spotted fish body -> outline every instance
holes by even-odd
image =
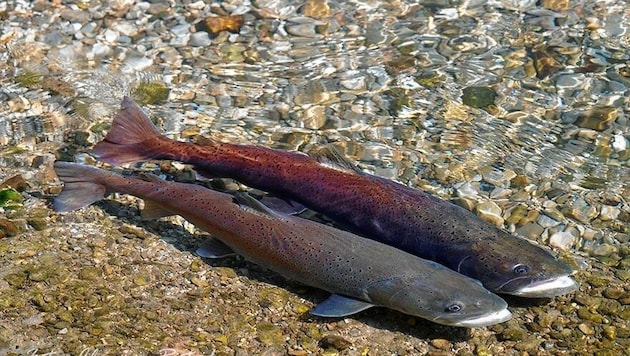
[[[193,165],[199,172],[218,177],[230,177],[248,185],[300,203],[327,216],[362,235],[396,247],[420,257],[436,261],[452,269],[482,282],[485,287],[495,292],[530,297],[549,297],[574,291],[579,285],[569,276],[574,272],[543,249],[487,223],[467,210],[426,193],[393,181],[358,171],[352,164],[328,154],[315,158],[301,154],[248,145],[238,145],[207,140],[202,144],[179,142],[164,137],[131,99],[125,98],[106,138],[95,146],[93,153],[98,159],[115,164],[129,163],[150,159],[176,160]]]
[[[286,277],[334,293],[332,297],[316,307],[313,314],[323,316],[345,316],[376,305],[386,307],[448,325],[471,327],[488,325],[508,320],[511,316],[504,301],[486,289],[477,281],[457,273],[434,262],[422,259],[387,245],[312,221],[271,211],[249,196],[235,197],[192,184],[168,182],[152,176],[145,180],[122,176],[93,167],[64,162],[55,162],[57,176],[64,182],[64,188],[53,204],[55,210],[62,212],[74,210],[103,198],[105,194],[115,192],[130,194],[144,199],[148,216],[156,217],[178,214],[211,234],[223,244],[223,250],[233,251],[253,262],[277,272]]]

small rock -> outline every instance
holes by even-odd
[[[519,327],[509,327],[502,331],[500,335],[499,335],[502,340],[507,340],[520,341],[524,339],[527,334],[527,331]]]
[[[153,64],[153,60],[147,57],[142,57],[132,56],[127,58],[124,62],[126,68],[126,72],[130,73],[143,71],[149,68]]]
[[[607,298],[612,299],[616,299],[614,300],[621,298],[624,294],[624,293],[623,289],[616,287],[608,287],[603,291],[603,295]]]
[[[28,185],[26,181],[22,175],[18,174],[13,176],[12,176],[1,183],[0,184],[0,189],[8,188],[12,188],[16,190],[17,191],[24,191],[27,187],[28,189]]]
[[[305,4],[300,8],[302,15],[306,16],[319,19],[329,17],[330,15],[330,8],[326,0],[306,0]]]
[[[592,254],[594,256],[599,256],[601,257],[610,255],[617,252],[617,247],[607,243],[603,243],[593,249]]]
[[[234,33],[238,33],[243,25],[244,23],[244,19],[243,15],[235,15],[233,16],[216,16],[208,17],[197,26],[197,29],[200,30],[207,31],[207,33],[217,34],[222,31],[228,31]]]
[[[82,280],[88,280],[95,281],[101,278],[101,272],[98,268],[89,266],[85,267],[79,272],[78,277]]]
[[[60,16],[61,18],[70,22],[80,23],[83,24],[88,22],[91,20],[89,12],[80,10],[65,9],[61,11]]]
[[[256,328],[259,340],[264,344],[270,346],[276,346],[281,345],[284,341],[284,337],[281,329],[277,326],[269,322],[261,322]]]
[[[568,208],[564,213],[577,220],[582,223],[586,223],[590,222],[593,218],[597,216],[597,209],[588,204],[584,199],[580,198],[575,200],[571,207]]]
[[[619,208],[611,206],[605,205],[603,205],[600,210],[599,218],[603,221],[616,220],[619,215],[621,212]]]
[[[586,335],[593,335],[595,332],[592,327],[585,323],[582,323],[578,325],[578,329],[583,333]]]
[[[431,340],[431,345],[441,350],[449,350],[451,347],[451,342],[445,339],[435,339]]]
[[[0,238],[5,237],[10,237],[14,236],[18,234],[19,230],[18,226],[10,220],[5,218],[0,218]]]
[[[3,279],[11,286],[17,288],[21,287],[27,280],[27,275],[25,272],[21,271],[20,272],[12,273],[5,275]]]
[[[502,210],[497,204],[492,201],[483,202],[476,206],[476,211],[479,216],[485,220],[497,226],[503,226],[504,220],[502,216]]]
[[[344,338],[338,335],[326,335],[320,340],[319,345],[324,349],[332,348],[341,351],[346,349],[352,345],[352,343]]]
[[[210,45],[211,44],[211,40],[207,32],[201,31],[203,32],[197,32],[190,35],[189,45],[195,47],[206,47]]]
[[[141,274],[137,274],[133,279],[133,283],[138,286],[144,286],[149,284],[149,278],[148,276]]]
[[[535,337],[530,337],[523,341],[515,344],[514,347],[517,350],[524,352],[532,351],[538,348],[541,342],[541,341],[534,336]]]
[[[106,29],[104,33],[104,37],[107,42],[114,43],[118,41],[119,37],[119,33],[115,31],[110,29]]]
[[[543,214],[539,216],[538,220],[538,224],[545,228],[548,228],[556,226],[560,224],[560,222],[552,218],[545,214]]]
[[[494,104],[496,94],[494,90],[488,87],[468,87],[463,89],[462,102],[466,105],[477,108],[484,108]]]
[[[615,340],[617,335],[616,331],[616,327],[611,325],[609,325],[603,327],[604,334],[606,337],[607,338],[611,340]]]
[[[120,22],[122,23],[116,23],[113,27],[114,30],[118,32],[118,33],[128,37],[134,37],[138,35],[139,31],[138,27],[137,27],[130,23],[124,22]]]
[[[474,198],[478,196],[478,192],[476,190],[471,184],[470,182],[466,182],[466,183],[460,185],[456,187],[456,193],[458,197],[465,198]]]
[[[578,238],[569,232],[564,231],[562,232],[557,232],[551,235],[549,242],[550,246],[563,250],[567,250],[571,249],[574,245],[577,239]]]
[[[47,226],[47,222],[45,219],[41,218],[32,218],[27,220],[28,224],[36,230],[39,231],[45,230]]]
[[[516,233],[526,238],[533,239],[535,239],[542,235],[543,231],[544,233],[544,228],[539,225],[539,224],[532,222],[529,223],[521,227],[516,230]]]

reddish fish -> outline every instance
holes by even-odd
[[[511,318],[507,305],[502,299],[483,288],[480,283],[431,261],[424,260],[384,244],[302,218],[274,213],[246,194],[236,201],[234,196],[207,189],[198,185],[164,181],[154,176],[148,176],[146,180],[121,176],[101,169],[67,162],[55,162],[57,176],[64,182],[64,188],[53,204],[55,210],[62,212],[74,210],[101,199],[108,193],[117,192],[134,195],[145,200],[145,217],[157,217],[178,214],[219,240],[207,245],[214,258],[235,252],[251,261],[302,283],[335,293],[311,311],[315,316],[334,317],[349,315],[376,305],[386,307],[448,325],[468,327],[484,326],[502,322]]]
[[[207,140],[202,145],[171,140],[161,134],[142,111],[129,97],[123,99],[121,111],[116,115],[110,131],[104,140],[96,145],[93,152],[97,158],[115,165],[151,159],[176,160],[193,165],[202,173],[219,177],[230,177],[250,186],[296,201],[331,218],[343,226],[348,226],[359,234],[396,247],[421,257],[435,261],[463,274],[479,280],[491,291],[527,297],[550,297],[574,291],[579,286],[570,276],[573,272],[567,265],[556,260],[550,253],[520,238],[511,235],[479,218],[469,211],[451,203],[393,181],[361,172],[351,163],[331,153],[314,158],[305,155],[255,146],[229,144]]]

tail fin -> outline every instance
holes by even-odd
[[[121,105],[121,109],[114,118],[111,129],[103,141],[99,142],[93,149],[92,154],[100,160],[114,165],[118,165],[135,162],[148,159],[141,154],[142,143],[149,139],[161,137],[161,134],[148,117],[136,103],[130,97],[124,97]]]
[[[96,181],[104,172],[93,167],[67,162],[62,162],[58,161],[54,163],[54,168],[60,180],[64,182],[64,187],[62,191],[53,201],[53,209],[58,212],[67,212],[81,208],[104,198],[107,190],[105,186],[96,182]]]

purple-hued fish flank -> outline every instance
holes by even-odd
[[[64,184],[63,190],[53,203],[55,211],[65,212],[83,207],[103,198],[106,194],[116,192],[134,195],[145,200],[145,212],[153,217],[179,214],[217,239],[207,245],[217,257],[232,252],[291,279],[335,293],[312,310],[312,314],[321,316],[338,317],[352,314],[373,306],[383,306],[447,325],[470,327],[484,326],[507,321],[511,316],[505,301],[487,290],[477,281],[457,273],[434,262],[422,259],[387,245],[360,237],[354,234],[308,220],[271,211],[254,199],[246,195],[235,197],[196,185],[164,181],[154,176],[148,176],[143,179],[121,176],[105,170],[73,163],[55,162],[55,171]]]
[[[177,160],[194,166],[200,173],[211,176],[233,178],[247,185],[295,201],[324,214],[340,224],[364,236],[396,247],[420,257],[436,261],[452,269],[482,282],[485,287],[495,292],[530,297],[549,297],[574,291],[579,286],[570,276],[573,272],[567,265],[556,260],[551,254],[523,239],[511,235],[479,218],[471,212],[451,203],[393,181],[361,172],[330,151],[315,158],[301,154],[248,145],[238,145],[207,140],[200,144],[174,141],[162,135],[143,112],[131,99],[126,96],[106,138],[95,146],[93,153],[98,159],[114,164],[128,163],[152,159],[165,160]]]

